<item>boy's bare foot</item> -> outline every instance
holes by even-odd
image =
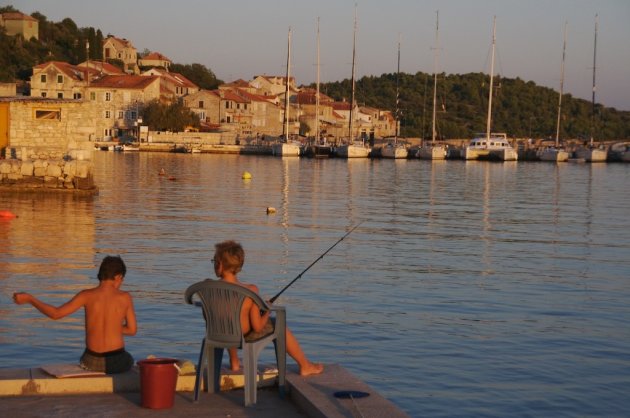
[[[319,374],[323,372],[324,368],[323,364],[317,363],[311,363],[309,362],[308,364],[300,368],[300,370],[299,374],[302,376],[307,376],[312,375]]]

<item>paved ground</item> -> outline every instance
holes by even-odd
[[[243,406],[244,395],[241,389],[214,394],[202,393],[198,403],[193,403],[191,392],[176,392],[174,406],[170,409],[155,410],[141,407],[140,393],[89,394],[91,395],[34,396],[0,397],[0,410],[5,417],[45,418],[86,417],[129,418],[142,417],[233,418],[255,417],[260,418],[302,418],[306,417],[290,399],[280,399],[276,388],[258,390],[258,403],[253,407],[247,408]]]

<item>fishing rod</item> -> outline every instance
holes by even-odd
[[[320,260],[330,251],[337,245],[342,241],[364,222],[361,221],[336,242],[322,254],[307,267],[296,277],[290,282],[279,292],[268,301],[272,303],[287,289],[295,282],[302,277],[303,274],[307,272],[310,268]]]

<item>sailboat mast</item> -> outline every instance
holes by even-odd
[[[401,37],[399,33],[398,45],[397,62],[396,86],[396,97],[395,120],[395,131],[394,144],[397,144],[397,140],[399,135],[400,123],[399,114],[400,116],[399,103],[399,89],[400,67],[400,57]]]
[[[288,141],[289,135],[289,96],[290,90],[289,86],[290,74],[290,64],[291,42],[291,27],[289,27],[288,34],[287,60],[286,75],[285,105],[284,121],[283,130],[283,135],[286,141]]]
[[[563,89],[565,66],[566,37],[567,39],[567,23],[566,21],[564,26],[563,43],[563,47],[561,69],[561,75],[559,95],[558,109],[557,124],[555,145],[557,149],[559,146],[560,126]]]
[[[591,125],[590,146],[593,147],[594,128],[595,116],[595,108],[596,86],[596,49],[597,45],[598,23],[598,14],[595,14],[595,28],[594,43],[593,66],[593,76],[592,99],[592,104]]]
[[[433,101],[432,128],[432,145],[434,144],[436,135],[436,115],[437,93],[437,66],[439,42],[439,11],[436,11],[436,32],[434,52],[434,78]]]
[[[493,19],[492,49],[491,63],[490,74],[490,80],[489,97],[488,106],[487,123],[486,132],[488,143],[491,135],[491,115],[492,105],[493,87],[494,65],[495,54],[496,34],[496,16],[494,16]]]
[[[316,87],[316,92],[315,115],[315,138],[316,144],[319,140],[320,135],[319,124],[319,115],[320,93],[320,30],[319,23],[320,19],[318,16],[317,21],[317,64]]]
[[[349,143],[352,143],[354,139],[353,133],[354,129],[354,118],[355,92],[355,69],[356,47],[356,42],[357,20],[357,9],[355,4],[354,22],[353,39],[352,66],[351,87],[351,105],[349,117],[350,117],[349,124]]]

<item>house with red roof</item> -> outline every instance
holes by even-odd
[[[195,93],[199,91],[199,87],[191,81],[181,74],[168,71],[162,68],[155,67],[141,73],[144,76],[156,76],[160,78],[161,100],[171,102],[187,95]]]
[[[32,38],[39,39],[39,21],[31,16],[18,12],[6,12],[0,14],[0,27],[4,27],[7,34],[13,36],[18,35],[22,35],[24,39],[29,40]]]
[[[104,138],[114,138],[128,136],[138,137],[138,125],[141,121],[140,117],[144,104],[152,100],[158,100],[160,96],[160,78],[156,76],[127,75],[107,75],[93,81],[86,88],[85,100],[95,107],[97,113],[96,118],[96,130],[97,139]]]
[[[138,65],[141,67],[160,67],[168,70],[172,62],[170,59],[158,52],[151,52],[138,60]]]
[[[30,79],[31,97],[39,97],[61,99],[80,99],[83,97],[85,88],[88,84],[88,78],[95,78],[98,74],[96,70],[86,67],[81,67],[70,64],[66,62],[56,61],[49,61],[33,67],[33,74]]]

